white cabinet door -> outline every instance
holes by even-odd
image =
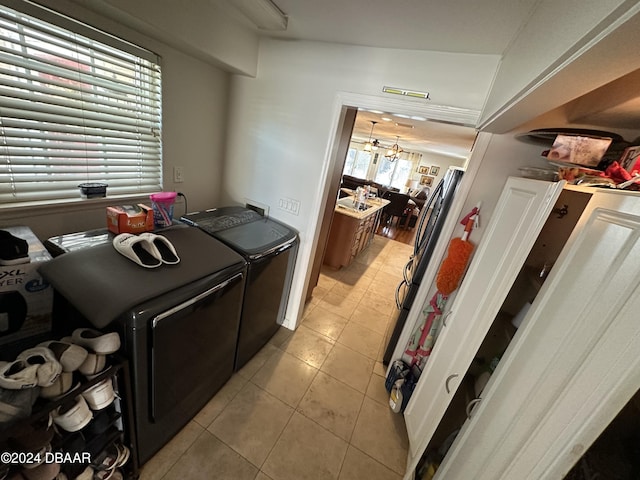
[[[507,180],[502,193],[455,298],[449,307],[450,313],[404,414],[410,443],[408,473],[414,469],[475,355],[546,220],[564,186],[564,182],[553,183],[512,177]]]
[[[597,191],[591,200],[484,392],[482,401],[463,428],[436,477],[448,480],[561,479],[640,387],[640,249],[640,195]]]

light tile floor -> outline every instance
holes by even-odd
[[[348,267],[338,271],[323,269],[312,299],[306,306],[302,322],[295,332],[282,328],[271,340],[243,369],[236,373],[191,422],[142,468],[141,479],[316,480],[400,480],[404,474],[408,444],[403,418],[388,409],[388,395],[384,387],[385,368],[380,361],[384,348],[384,337],[395,310],[394,291],[401,278],[402,269],[411,252],[411,247],[376,235],[371,245]]]

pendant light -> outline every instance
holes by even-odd
[[[396,142],[393,146],[389,148],[386,155],[384,156],[389,160],[387,161],[394,162],[398,157],[399,159],[399,154],[403,152],[402,148],[400,148],[398,144],[399,136],[396,137]]]
[[[365,143],[364,147],[364,151],[371,152],[373,149],[373,151],[377,150],[379,144],[378,140],[374,140],[372,143],[372,135],[374,127],[378,122],[376,121],[371,121],[372,125],[370,136],[368,142]]]

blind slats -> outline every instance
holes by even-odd
[[[0,204],[44,203],[80,197],[78,184],[85,182],[103,182],[108,184],[108,195],[155,192],[162,189],[161,136],[161,78],[159,65],[147,59],[156,57],[152,54],[140,56],[110,46],[113,40],[105,33],[105,42],[98,42],[94,30],[89,38],[0,5]],[[60,17],[60,25],[68,25],[70,18]]]
[[[158,87],[143,80],[135,87],[126,88],[125,86],[114,87],[115,81],[104,82],[97,80],[92,83],[83,83],[86,76],[63,75],[63,70],[46,69],[32,73],[31,65],[21,60],[15,65],[4,68],[6,58],[0,51],[0,84],[17,89],[31,87],[51,94],[55,91],[59,94],[73,98],[83,95],[95,95],[90,88],[102,87],[99,96],[112,102],[127,102],[132,96],[139,97],[141,103],[152,109],[158,106],[154,103],[156,98],[155,91]],[[23,70],[16,70],[16,66],[22,66]],[[57,86],[57,90],[52,90]]]
[[[105,68],[100,65],[85,65],[75,60],[67,60],[59,56],[48,58],[34,56],[30,49],[26,51],[18,51],[8,48],[1,48],[0,53],[0,62],[20,67],[26,70],[34,70],[39,73],[39,82],[56,77],[70,86],[82,87],[81,78],[92,79],[86,83],[104,86],[108,89],[125,94],[135,93],[144,89],[152,90],[158,87],[154,74],[149,75],[137,68],[133,71],[115,71],[108,75],[98,73]]]

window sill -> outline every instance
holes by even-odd
[[[94,210],[112,205],[121,205],[131,203],[141,203],[150,204],[149,193],[143,193],[145,194],[111,195],[104,197],[88,199],[84,198],[73,198],[55,201],[45,204],[8,204],[0,205],[0,218],[5,219],[22,219],[27,216],[33,216],[50,215],[60,213],[68,213]]]

